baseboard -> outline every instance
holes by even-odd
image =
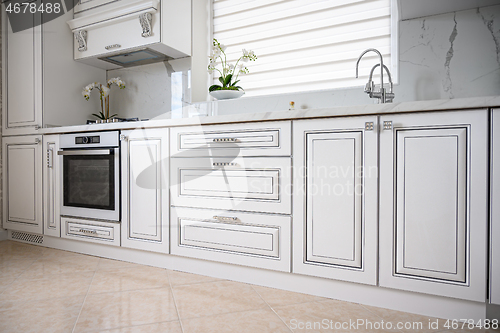
[[[482,303],[457,299],[367,285],[327,279],[295,274],[202,260],[113,246],[103,245],[47,236],[45,234],[42,244],[32,244],[96,256],[175,270],[268,287],[296,292],[383,308],[433,317],[448,319],[456,319],[465,318],[477,320],[486,318],[486,304]]]
[[[8,231],[3,229],[0,229],[0,241],[5,240],[9,239],[8,238]]]

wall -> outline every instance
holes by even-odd
[[[395,88],[396,97],[394,102],[500,95],[500,5],[492,6],[402,21],[399,28],[400,56],[399,84]],[[266,112],[287,110],[290,101],[295,101],[296,108],[318,108],[335,106],[368,104],[377,102],[363,93],[364,80],[357,88],[277,95],[264,97],[250,97],[237,100],[202,103],[189,106],[188,100],[184,97],[189,95],[189,82],[175,83],[171,77],[178,75],[170,71],[167,63],[108,72],[108,77],[123,76],[131,88],[125,92],[126,96],[117,102],[116,106],[121,113],[134,115],[144,111],[154,116],[162,114],[166,117],[202,113],[215,114],[226,114],[248,112]],[[171,91],[182,91],[181,104],[175,103]],[[182,78],[189,78],[189,73],[185,70]],[[185,107],[181,110],[176,108],[180,105]],[[353,62],[353,77],[355,71]]]

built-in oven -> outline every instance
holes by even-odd
[[[60,135],[60,150],[57,154],[63,157],[62,188],[62,198],[61,215],[115,221],[120,221],[120,184],[119,131],[111,131],[107,132],[81,133]]]

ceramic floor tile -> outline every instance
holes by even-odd
[[[22,260],[31,259],[36,259],[41,257],[43,252],[44,248],[39,246],[30,245],[22,243],[10,241],[2,241],[0,247],[0,260],[11,259],[24,259]]]
[[[241,333],[253,333],[257,332],[262,333],[272,332],[275,333],[284,332],[289,333],[290,331],[277,315],[269,309],[261,309],[261,310],[232,313],[206,317],[182,320],[182,322],[184,333],[232,333],[236,332]]]
[[[31,266],[36,260],[24,260],[20,259],[16,260],[5,260],[0,259],[0,279],[17,277]]]
[[[228,281],[220,281],[216,282],[176,286],[173,289],[175,299],[181,320],[189,318],[208,316],[226,313],[253,310],[267,308],[266,304],[250,285]]]
[[[31,333],[29,332],[37,333],[42,332],[59,333],[72,332],[75,323],[81,308],[84,297],[81,296],[77,297],[72,297],[47,300],[24,302],[18,303],[6,310],[0,312],[0,331],[3,333],[13,332],[14,333]]]
[[[85,301],[83,308],[76,325],[75,332],[82,332],[95,331],[155,323],[178,320],[177,313],[170,289],[171,288],[155,289],[88,295]]]
[[[436,332],[445,329],[444,325],[447,320],[413,314],[392,310],[375,307],[367,306],[362,306],[365,308],[387,321],[389,321],[395,324],[400,323],[406,327],[402,328],[402,331],[407,332]]]
[[[217,281],[220,281],[220,279],[196,274],[181,272],[179,271],[169,270],[169,279],[172,286],[181,285],[201,283]]]
[[[170,322],[166,322],[137,326],[120,328],[111,330],[101,331],[103,333],[182,333],[182,330],[179,321],[174,321]]]
[[[380,326],[382,319],[357,304],[333,300],[326,301],[295,304],[286,306],[272,307],[276,312],[291,329],[294,332],[374,332],[380,333],[384,332],[400,332],[399,330],[389,329]]]
[[[276,306],[293,304],[310,302],[327,300],[328,299],[320,297],[299,293],[293,292],[277,289],[258,286],[252,285],[254,289],[271,307]]]
[[[148,266],[144,266],[125,269],[97,271],[93,279],[89,292],[91,294],[110,292],[134,290],[168,287],[169,285],[167,270]]]
[[[134,268],[147,266],[123,261],[104,258],[100,258],[99,263],[97,269],[98,271],[107,270],[121,269],[128,268]]]
[[[67,274],[51,275],[46,278],[36,280],[19,278],[14,281],[0,296],[0,301],[11,301],[34,300],[53,298],[57,298],[69,296],[85,295],[87,292],[91,282],[94,272],[80,272],[76,274]]]
[[[51,275],[72,273],[77,274],[85,272],[95,271],[99,262],[99,258],[88,256],[80,257],[74,258],[70,257],[50,258],[43,258],[38,260],[31,265],[29,269],[25,270],[21,276],[22,278],[33,279],[40,279]]]

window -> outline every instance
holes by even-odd
[[[396,78],[395,61],[391,57],[396,55],[395,46],[391,39],[391,29],[393,35],[398,36],[392,28],[391,12],[393,0],[213,0],[213,36],[227,46],[228,61],[234,62],[241,54],[242,48],[253,50],[258,57],[258,61],[249,63],[250,74],[241,77],[240,85],[245,89],[247,96],[252,96],[339,88],[365,85],[371,67],[379,61],[375,53],[368,53],[360,63],[360,79],[355,79],[355,63],[362,51],[368,48],[377,48],[384,57],[384,62]]]

